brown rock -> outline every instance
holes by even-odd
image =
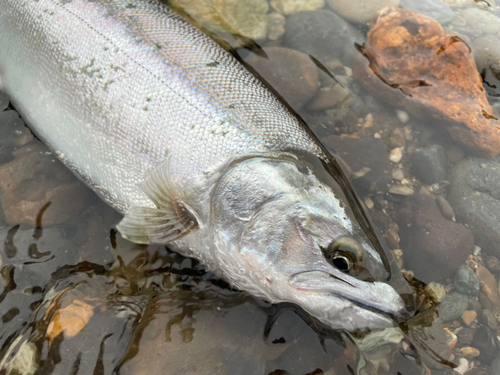
[[[12,224],[27,224],[39,226],[48,226],[60,223],[79,213],[88,203],[92,192],[52,155],[47,153],[47,149],[41,145],[31,144],[20,149],[15,152],[16,159],[0,168],[0,199],[7,221]]]
[[[472,359],[477,357],[480,355],[480,351],[478,349],[471,347],[464,347],[459,351],[468,359]]]
[[[480,281],[481,290],[495,306],[500,307],[500,297],[498,291],[498,285],[494,277],[486,267],[481,266],[475,271]]]
[[[293,109],[298,110],[315,95],[319,88],[318,72],[317,68],[308,55],[302,53],[294,50],[278,47],[269,47],[264,48],[267,58],[253,54],[245,61],[249,64],[288,102]]]
[[[462,315],[462,319],[464,323],[468,326],[469,326],[476,320],[477,316],[477,312],[472,310],[467,310],[469,311],[465,311]]]
[[[413,270],[417,279],[427,283],[431,281],[442,281],[451,276],[464,262],[472,251],[474,245],[472,233],[462,225],[446,220],[442,215],[434,199],[428,195],[418,194],[406,198],[402,204],[397,216],[398,223],[400,227],[400,234],[405,264],[408,269]]]
[[[354,76],[375,96],[380,97],[418,117],[427,114],[439,119],[445,119],[448,130],[453,138],[467,146],[477,150],[490,157],[500,154],[500,124],[488,102],[482,82],[469,47],[459,37],[446,34],[438,22],[424,15],[405,9],[388,8],[383,10],[368,32],[366,44],[361,48],[362,55],[358,59],[354,69]]]

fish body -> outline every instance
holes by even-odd
[[[341,203],[334,194],[296,154],[326,159],[321,148],[283,104],[234,58],[201,32],[156,0],[3,0],[0,9],[0,81],[3,89],[34,131],[71,170],[125,217],[118,227],[124,237],[139,243],[165,243],[182,254],[197,258],[237,287],[272,302],[294,302],[333,328],[352,329],[393,325],[393,317],[404,314],[404,303],[395,290],[386,283],[387,273],[377,252],[356,233],[360,228],[346,216]]]

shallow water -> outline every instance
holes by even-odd
[[[123,240],[114,228],[121,218],[80,182],[31,133],[4,96],[0,93],[0,184],[1,188],[0,233],[3,243],[0,252],[0,374],[212,374],[265,375],[426,374],[499,374],[498,321],[500,302],[498,291],[500,229],[493,224],[500,221],[500,196],[496,182],[500,182],[500,159],[488,159],[451,138],[441,121],[430,116],[419,118],[372,95],[356,78],[353,67],[368,30],[367,24],[319,22],[324,13],[301,19],[300,13],[281,15],[271,7],[266,13],[265,0],[249,2],[236,13],[238,2],[214,2],[219,8],[209,8],[203,0],[173,2],[190,14],[192,19],[220,42],[237,49],[238,55],[281,94],[331,152],[339,155],[352,170],[370,169],[351,181],[366,210],[386,240],[385,251],[392,252],[401,267],[415,274],[412,284],[418,293],[418,314],[399,329],[352,335],[328,330],[294,306],[269,304],[228,286],[196,262],[182,257],[161,246],[141,246]],[[451,22],[447,9],[438,14],[447,31],[458,34],[477,53],[481,46],[478,38],[500,38],[489,16],[500,16],[496,5],[470,1],[449,9],[455,16]],[[494,57],[489,63],[480,62],[493,116],[497,116],[497,71]],[[331,6],[317,1],[303,0],[318,12],[331,12]],[[279,4],[292,4],[298,1],[272,1],[276,9],[287,14]],[[481,23],[470,9],[488,12]],[[492,39],[483,41],[491,51],[500,48]],[[467,172],[479,183],[471,187],[466,184]],[[336,31],[349,35],[336,46],[330,41],[340,39]],[[251,20],[266,19],[268,30]],[[478,209],[471,214],[461,200]],[[286,24],[287,35],[280,35],[281,22]],[[318,36],[308,44],[299,44],[309,36]],[[248,35],[230,35],[237,30]],[[471,321],[461,314],[468,310]],[[417,226],[422,232],[411,232]]]

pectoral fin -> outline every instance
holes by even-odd
[[[169,163],[166,161],[153,170],[146,178],[144,184],[139,186],[155,204],[158,208],[140,207],[132,206],[118,225],[117,228],[124,238],[136,243],[145,244],[164,244],[178,239],[197,229],[199,225],[196,216],[192,211],[179,197],[177,186],[169,179]]]

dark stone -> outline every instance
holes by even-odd
[[[456,290],[460,293],[469,295],[474,296],[478,295],[480,291],[480,283],[479,279],[475,273],[471,268],[463,266],[459,268],[455,274],[454,281],[454,286]]]
[[[430,17],[434,19],[442,24],[448,23],[452,21],[454,17],[454,13],[451,7],[439,0],[421,0],[417,1],[413,0],[400,0],[400,7],[412,10],[421,13]]]
[[[474,337],[473,341],[472,346],[480,350],[480,354],[479,359],[484,363],[488,365],[498,356],[498,341],[495,332],[486,326],[481,326],[477,331]]]
[[[488,93],[494,96],[498,96],[500,93],[500,39],[493,35],[485,35],[474,40],[471,46],[477,67],[479,72],[483,78],[483,85]]]
[[[1,91],[0,92],[0,111],[2,111],[8,107],[9,101],[8,96],[7,98],[6,94]]]
[[[254,68],[285,100],[294,109],[298,111],[308,101],[314,96],[319,88],[318,73],[318,69],[309,56],[297,51],[286,48],[276,47],[268,47],[264,49],[266,57],[259,56],[252,53],[246,62]]]
[[[288,17],[285,28],[284,43],[287,47],[297,50],[312,56],[322,64],[326,66],[328,62],[334,59],[339,59],[345,64],[350,65],[358,55],[355,45],[355,43],[364,44],[364,38],[361,32],[353,26],[331,11],[321,10],[296,13]]]
[[[456,165],[452,173],[447,199],[452,206],[459,221],[468,224],[475,237],[477,244],[488,254],[499,256],[500,254],[500,157],[492,159],[473,158],[465,159]]]
[[[494,305],[486,295],[487,294],[481,293],[480,293],[478,297],[479,302],[483,310],[484,309],[488,309],[492,310],[494,309]]]
[[[439,145],[431,145],[414,154],[411,161],[411,172],[423,182],[430,185],[436,183],[441,182],[447,178],[447,159],[443,148]]]
[[[419,194],[406,198],[397,214],[397,219],[400,229],[400,234],[406,267],[414,271],[416,278],[427,283],[431,281],[443,281],[450,277],[464,262],[473,249],[474,244],[473,237],[470,231],[462,225],[446,220],[442,215],[433,198],[427,195]]]
[[[486,259],[486,267],[492,272],[499,272],[500,270],[500,262],[497,257],[493,256],[487,256]]]
[[[479,311],[478,314],[479,319],[481,323],[487,326],[491,329],[495,331],[498,329],[498,324],[496,320],[496,318],[492,311],[488,309],[484,309]]]
[[[500,374],[500,353],[496,358],[491,364],[490,370],[488,374],[489,375],[496,375]],[[468,375],[470,374],[465,374]]]
[[[354,138],[335,136],[331,136],[324,139],[323,144],[332,154],[340,156],[345,163],[356,173],[364,168],[369,168],[368,172],[352,181],[352,184],[357,193],[363,196],[381,191],[382,192],[387,192],[391,178],[391,173],[392,169],[388,157],[387,147],[383,141],[372,137],[358,138]]]
[[[457,332],[457,338],[459,346],[460,347],[465,346],[469,346],[472,344],[476,329],[466,327],[461,329]]]
[[[467,309],[469,305],[469,296],[455,292],[452,292],[446,296],[438,306],[438,310],[439,316],[443,322],[452,321],[460,318]]]

